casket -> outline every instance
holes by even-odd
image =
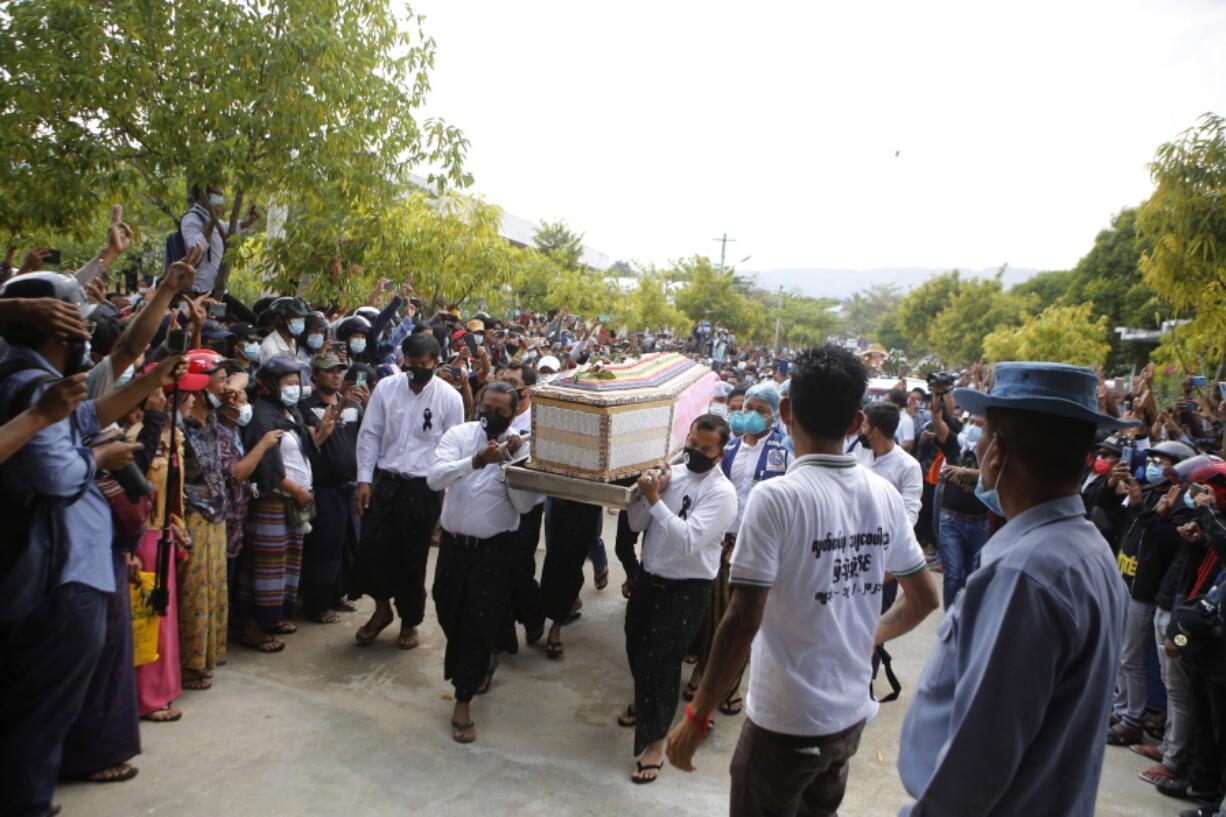
[[[638,475],[644,468],[680,450],[691,422],[707,410],[718,377],[707,367],[677,353],[660,353],[613,365],[586,368],[577,374],[567,374],[531,389],[533,406],[528,468],[568,477],[607,483]]]

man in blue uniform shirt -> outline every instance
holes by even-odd
[[[1051,363],[1001,363],[990,395],[962,388],[955,393],[957,403],[972,414],[988,417],[978,450],[981,473],[976,493],[988,508],[1009,520],[981,550],[978,563],[943,622],[903,727],[899,766],[902,782],[916,801],[902,809],[902,817],[1040,815],[1092,817],[1102,767],[1106,724],[1117,667],[1126,594],[1108,545],[1085,516],[1078,491],[1097,428],[1114,429],[1127,424],[1097,412],[1095,375],[1087,369]]]

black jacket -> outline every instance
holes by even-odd
[[[243,429],[242,437],[245,450],[250,451],[268,431],[280,429],[298,435],[304,457],[311,459],[318,453],[313,437],[297,405],[289,410],[292,419],[285,414],[286,409],[277,398],[261,395],[254,400],[252,421]],[[270,449],[265,453],[251,477],[258,487],[261,496],[269,496],[285,478],[286,474],[279,446]]]

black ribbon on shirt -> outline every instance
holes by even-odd
[[[422,431],[429,431],[432,427],[432,414],[431,409],[427,407],[423,412],[423,422]]]
[[[683,497],[683,501],[678,516],[682,519],[686,519],[689,511],[692,505],[692,500],[690,496],[687,495]]]

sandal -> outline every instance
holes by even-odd
[[[554,660],[561,660],[564,655],[564,647],[562,642],[556,642],[551,640],[547,640],[547,658]]]
[[[1163,759],[1163,755],[1157,746],[1149,744],[1134,744],[1128,747],[1134,753],[1147,758],[1157,763],[1161,763]]]
[[[191,675],[184,675],[181,680],[182,689],[194,691],[205,691],[211,689],[213,685],[211,679],[196,671],[192,670],[185,670]]]
[[[342,620],[340,615],[336,612],[331,610],[328,610],[311,617],[312,621],[319,624],[327,624],[338,623]]]
[[[594,576],[594,582],[596,590],[603,590],[608,586],[609,572],[608,567],[602,571]]]
[[[490,689],[494,675],[500,664],[501,658],[501,653],[493,653],[491,657],[487,674],[475,692],[476,695],[484,695],[488,693]]]
[[[453,730],[452,737],[455,742],[465,744],[471,743],[476,740],[475,725],[472,721],[466,723],[462,723],[452,720],[451,725]],[[473,735],[465,737],[465,733],[473,729]]]
[[[739,714],[743,711],[744,705],[743,699],[739,694],[734,696],[725,698],[719,705],[720,712],[728,716],[734,716]]]
[[[244,639],[240,639],[239,643],[243,646],[265,654],[271,654],[281,652],[285,647],[285,643],[270,635],[265,640],[257,641],[251,641]]]
[[[637,715],[632,704],[629,704],[623,713],[618,716],[616,720],[618,725],[625,728],[631,728],[635,726],[637,722]]]
[[[542,618],[540,622],[531,626],[525,626],[525,643],[528,645],[535,645],[543,637],[545,630],[545,620]]]
[[[182,718],[182,711],[168,704],[145,715],[141,715],[141,719],[157,723],[175,722]]]
[[[123,782],[134,778],[138,772],[138,768],[125,762],[112,767],[90,774],[79,777],[78,780],[97,783],[110,783]]]
[[[687,654],[684,659],[684,663],[692,665],[697,663],[698,659],[698,656],[694,654]]]
[[[1138,777],[1144,781],[1151,784],[1156,785],[1160,783],[1176,779],[1176,774],[1163,764],[1158,764],[1139,773]]]
[[[682,694],[683,699],[688,702],[692,702],[698,690],[698,686],[692,683],[687,682],[685,689]]]
[[[658,779],[660,770],[662,770],[662,764],[644,764],[636,761],[636,769],[631,776],[631,780],[636,784],[647,784],[653,782]],[[642,777],[644,773],[653,771],[657,773],[649,777]]]
[[[390,618],[385,622],[372,629],[370,620],[355,633],[355,639],[360,647],[367,647],[374,643],[381,632],[393,622]]]
[[[397,641],[397,648],[404,650],[410,650],[419,646],[419,639],[415,628],[406,631],[402,629]]]
[[[288,621],[281,621],[264,631],[270,635],[286,635],[296,633],[297,629],[296,625]]]
[[[358,609],[357,605],[353,602],[343,598],[331,605],[332,610],[343,612],[356,612]]]

